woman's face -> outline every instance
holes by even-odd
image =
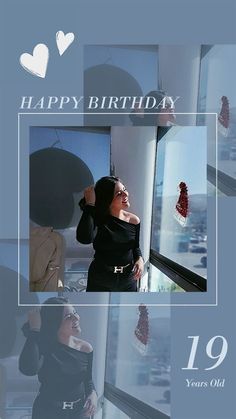
[[[111,203],[110,208],[111,211],[119,211],[123,209],[124,210],[130,207],[129,198],[129,194],[124,185],[119,181],[117,183],[116,181],[114,192],[114,197]]]
[[[166,107],[159,112],[161,112],[158,116],[158,125],[161,126],[166,126],[175,125],[176,123],[176,118],[175,109],[171,104],[167,102],[166,105]]]
[[[58,331],[58,335],[66,337],[73,336],[77,336],[81,333],[80,322],[80,317],[73,306],[65,306],[63,312],[63,316],[62,321],[60,327]]]

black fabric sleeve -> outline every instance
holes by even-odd
[[[37,374],[40,366],[40,358],[41,358],[39,346],[39,332],[33,331],[29,331],[25,344],[19,358],[19,369],[23,374],[28,376],[32,376]]]
[[[135,246],[133,250],[133,255],[135,263],[137,261],[139,257],[142,257],[142,254],[139,243],[140,231],[140,222],[136,227],[135,242]]]
[[[95,216],[95,207],[90,205],[85,205],[84,208],[80,221],[77,227],[76,233],[76,237],[77,241],[83,244],[88,244],[92,243],[95,236],[95,220],[94,222]]]
[[[92,378],[92,373],[93,355],[93,351],[88,354],[88,364],[86,378],[84,383],[85,389],[85,393],[87,398],[90,395],[93,390],[96,391]]]

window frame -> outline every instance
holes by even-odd
[[[168,419],[171,417],[164,413],[152,407],[123,391],[111,384],[105,381],[104,392],[104,397],[115,406],[124,413],[132,419]]]
[[[199,291],[203,292],[207,290],[207,283],[206,279],[193,272],[186,268],[169,259],[157,252],[152,249],[150,251],[150,262],[154,267],[158,269],[171,279],[175,283],[179,286],[185,291],[192,292],[199,292]]]
[[[216,187],[217,185],[218,190],[227,196],[236,196],[236,179],[226,174],[218,169],[217,171],[213,166],[209,165],[207,165],[207,179],[212,185]]]
[[[196,273],[188,269],[168,258],[164,256],[151,247],[152,243],[152,234],[151,232],[150,241],[150,251],[149,260],[150,264],[162,272],[166,275],[175,283],[181,287],[184,291],[193,292],[203,292],[207,291],[207,280]],[[157,163],[158,143],[161,139],[172,127],[157,127],[157,135],[155,157],[155,169],[156,171]],[[155,192],[156,178],[156,174],[155,172],[153,187],[152,207],[151,228],[152,232],[153,220],[153,205]],[[150,274],[148,280],[149,290],[150,288]]]

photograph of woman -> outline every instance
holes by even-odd
[[[79,338],[81,332],[80,325],[80,318],[74,307],[68,304],[68,300],[60,297],[52,297],[45,301],[40,310],[31,311],[28,316],[28,322],[24,324],[22,331],[27,338],[19,359],[19,368],[22,373],[29,376],[37,375],[40,383],[39,392],[33,404],[32,419],[80,419],[93,416],[96,410],[97,402],[97,394],[92,379],[92,371],[93,349],[89,343]],[[53,304],[57,306],[49,307]]]
[[[118,177],[112,176],[106,176],[98,180],[96,184],[85,189],[84,193],[84,197],[80,202],[80,206],[83,212],[77,228],[76,238],[80,243],[85,244],[92,243],[95,251],[94,258],[89,268],[87,286],[86,291],[105,291],[109,292],[116,291],[126,291],[137,292],[137,282],[143,274],[144,264],[139,244],[140,224],[139,218],[134,214],[128,211],[130,206],[129,199],[129,194],[126,188]]]

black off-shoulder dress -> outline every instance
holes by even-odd
[[[93,352],[83,352],[65,345],[57,342],[49,347],[45,346],[43,350],[40,341],[40,332],[29,331],[25,344],[19,359],[19,369],[23,374],[31,376],[37,374],[40,384],[39,393],[34,402],[32,415],[32,419],[84,419],[83,408],[86,398],[95,388],[92,379],[92,368]],[[71,402],[75,402],[72,409]]]
[[[93,243],[94,251],[95,249],[94,259],[89,268],[88,275],[87,291],[137,291],[137,284],[132,271],[134,264],[142,254],[139,246],[140,224],[133,224],[120,219],[109,214],[104,223],[96,226],[95,219],[95,206],[85,205],[82,216],[77,228],[76,237],[79,242],[85,244]],[[125,268],[123,273],[116,273],[112,272],[112,267],[117,266],[126,266],[130,265]]]

